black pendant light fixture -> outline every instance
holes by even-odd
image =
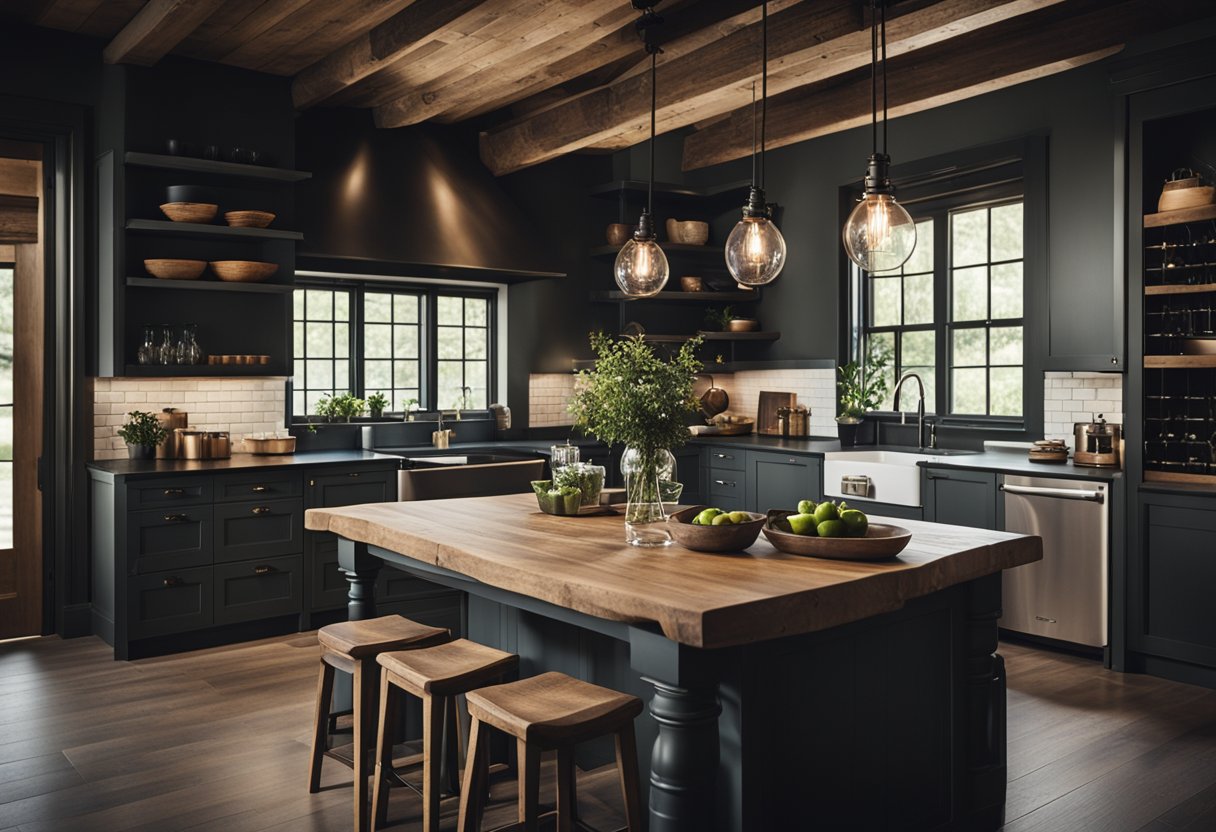
[[[885,16],[886,0],[871,0],[871,28],[872,148],[864,183],[865,194],[851,213],[843,229],[843,243],[850,259],[869,273],[882,272],[899,268],[911,255],[916,245],[916,226],[910,215],[895,199],[889,176],[890,158],[887,154],[887,90]],[[882,152],[878,151],[878,76],[880,46],[882,79]]]
[[[764,190],[764,163],[767,91],[767,0],[762,1],[762,62],[759,152],[757,156],[755,136],[755,109],[753,103],[753,135],[752,180],[747,203],[743,208],[742,217],[728,236],[724,251],[727,268],[740,286],[749,287],[771,283],[780,273],[786,260],[786,246],[783,236],[772,221]]]
[[[658,0],[632,0],[633,7],[643,13],[636,26],[651,58],[650,80],[651,92],[650,166],[647,203],[632,237],[620,250],[614,263],[614,274],[617,285],[624,294],[635,297],[647,297],[657,294],[666,285],[669,275],[669,266],[666,256],[656,241],[652,210],[655,163],[656,104],[656,55],[661,51],[648,32],[662,20],[653,12]]]

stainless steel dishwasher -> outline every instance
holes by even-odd
[[[1106,647],[1108,639],[1109,484],[1099,482],[1007,475],[1002,484],[1005,531],[1041,536],[1043,543],[1043,560],[1005,571],[1003,578],[1003,615],[998,625],[1007,630],[1092,647]]]

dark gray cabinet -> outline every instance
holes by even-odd
[[[794,509],[802,499],[820,500],[822,493],[822,461],[819,457],[767,452],[748,452],[745,457],[746,463],[747,494],[745,509],[757,512],[766,512],[772,509]]]
[[[704,455],[700,447],[694,445],[685,447],[675,452],[677,465],[674,479],[684,486],[679,502],[688,505],[701,504],[703,495],[702,482],[702,460]]]
[[[216,504],[213,509],[215,532],[214,561],[225,562],[292,553],[301,553],[303,549],[303,501],[295,499]]]
[[[995,530],[998,526],[998,502],[997,475],[991,472],[950,469],[925,468],[922,474],[922,498],[925,521]]]
[[[265,558],[237,563],[217,564],[214,569],[215,624],[226,624],[297,613],[302,609],[303,578],[303,555],[295,554],[276,558]]]
[[[127,594],[126,620],[130,640],[195,630],[210,626],[214,621],[212,568],[207,566],[139,576],[128,579],[125,583]]]
[[[145,573],[203,565],[211,562],[212,536],[212,509],[210,505],[194,505],[131,512],[127,519],[127,562],[130,574]]]

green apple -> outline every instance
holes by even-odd
[[[847,533],[847,528],[842,520],[832,519],[819,523],[817,528],[817,532],[820,537],[829,538],[844,537]]]
[[[740,511],[729,512],[732,523],[737,524],[751,523],[752,517],[748,512]]]
[[[813,514],[801,514],[789,515],[786,519],[794,534],[809,536],[816,536],[817,532],[817,523]]]
[[[699,513],[693,520],[693,524],[702,525],[711,525],[715,517],[720,515],[724,512],[717,508],[706,508]]]
[[[797,510],[799,514],[807,515],[815,513],[816,503],[811,500],[801,500],[797,505]]]
[[[712,518],[711,525],[716,526],[729,525],[733,525],[734,521],[729,513],[720,513]]]
[[[838,517],[838,511],[837,507],[834,503],[826,501],[818,504],[814,512],[814,516],[819,524],[827,521],[836,520]]]
[[[845,526],[849,536],[856,537],[864,537],[868,526],[868,518],[862,511],[854,509],[847,509],[840,512],[840,520]]]

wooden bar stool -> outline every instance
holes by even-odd
[[[518,823],[495,831],[504,832],[508,829],[537,832],[539,824],[539,771],[542,751],[557,751],[557,796],[556,819],[558,832],[587,829],[577,818],[576,782],[573,750],[577,743],[609,734],[615,735],[617,763],[629,832],[641,832],[642,824],[637,754],[633,720],[644,708],[640,699],[551,671],[525,680],[480,689],[466,695],[471,721],[468,758],[460,797],[459,832],[479,832],[486,795],[488,725],[516,738],[519,764]]]
[[[321,659],[310,765],[309,792],[316,793],[319,789],[322,760],[326,755],[352,766],[354,773],[354,829],[359,832],[368,830],[368,765],[374,731],[371,721],[377,711],[374,706],[379,669],[376,659],[381,653],[433,646],[447,641],[451,637],[448,629],[426,626],[397,615],[389,615],[367,620],[341,622],[323,627],[318,631]],[[353,733],[352,760],[348,762],[330,749],[328,729],[336,668],[353,676]]]
[[[388,789],[392,782],[401,783],[392,770],[392,742],[387,729],[394,723],[398,705],[397,688],[418,698],[423,704],[423,832],[435,832],[439,829],[441,762],[443,756],[444,714],[448,715],[448,767],[452,786],[459,783],[458,761],[460,752],[457,737],[459,722],[456,706],[457,696],[498,681],[518,670],[518,656],[463,639],[459,639],[429,648],[379,654],[377,661],[381,667],[379,730],[374,777],[372,830],[387,822]]]

